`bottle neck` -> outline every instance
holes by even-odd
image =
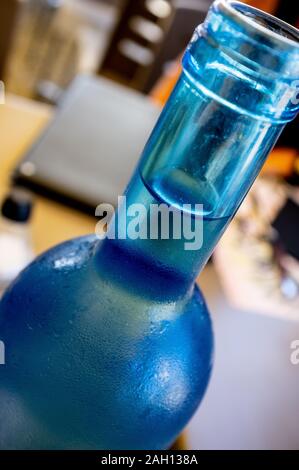
[[[260,70],[261,53],[247,21],[232,19],[226,9],[221,10],[222,0],[212,8],[205,25],[197,32],[186,53],[183,62],[184,70],[146,145],[139,165],[125,193],[125,204],[118,209],[114,223],[109,228],[105,243],[117,249],[122,260],[120,271],[124,280],[126,267],[130,270],[130,275],[139,286],[144,283],[157,291],[181,292],[190,290],[197,276],[209,258],[222,234],[250,188],[288,119],[294,115],[296,106],[282,96],[277,87],[274,98],[269,95],[269,89],[262,88],[269,76]],[[231,40],[240,42],[235,48],[239,55],[250,50],[250,67],[224,53],[224,47]],[[279,63],[280,71],[284,70],[281,80],[284,91],[291,90],[290,79],[294,70],[289,56],[284,55],[284,65]],[[274,55],[282,48],[290,47],[292,58],[296,51],[292,42],[282,40],[282,47],[276,37],[272,45],[276,47]],[[235,37],[231,36],[234,29],[243,27],[244,31]],[[213,31],[213,41],[206,37],[210,27]],[[266,63],[268,73],[277,72],[277,68],[271,71],[271,63]],[[252,45],[252,50],[247,47],[247,39]],[[217,14],[220,19],[217,24]]]

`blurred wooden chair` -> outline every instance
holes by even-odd
[[[163,71],[164,64],[178,56],[186,46],[196,25],[202,22],[212,1],[212,0],[130,0],[126,0],[120,12],[119,20],[104,59],[99,69],[100,74],[143,92],[148,93]]]
[[[123,0],[119,15],[119,19],[102,63],[99,68],[99,73],[103,75],[133,88],[143,91],[147,78],[154,63],[156,55],[164,38],[165,32],[171,19],[172,11],[171,2],[164,0]]]

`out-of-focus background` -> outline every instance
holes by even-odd
[[[203,21],[211,0],[0,0],[0,191],[1,216],[0,233],[0,291],[33,256],[63,240],[94,231],[96,221],[93,215],[95,207],[100,202],[114,202],[123,189],[135,165],[143,145],[181,71],[180,59],[195,27]],[[209,390],[202,405],[186,430],[186,448],[194,449],[299,449],[299,368],[290,361],[293,341],[299,340],[299,177],[298,118],[286,128],[256,182],[199,280],[212,314],[216,338],[215,367]],[[299,23],[299,5],[293,0],[254,0],[245,2],[269,12],[298,27]]]

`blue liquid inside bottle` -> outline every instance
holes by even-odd
[[[56,247],[36,259],[7,290],[0,305],[0,338],[5,344],[6,364],[0,367],[0,449],[165,449],[175,440],[197,408],[205,392],[211,372],[213,355],[213,336],[209,313],[195,280],[210,256],[217,242],[245,196],[285,124],[297,114],[298,104],[293,98],[299,74],[298,30],[241,3],[220,0],[213,5],[204,24],[199,27],[184,56],[182,74],[145,148],[140,162],[125,193],[127,205],[120,207],[103,240],[90,236],[70,241]],[[193,250],[195,241],[187,237],[176,238],[174,220],[178,212],[190,223],[189,230],[195,237],[202,232],[201,247]],[[154,224],[150,206],[161,204],[173,209],[168,238],[163,237],[163,219]],[[146,214],[134,225],[134,212],[139,208]],[[147,234],[152,225],[157,232],[155,237],[133,235]],[[112,236],[120,228],[121,236]]]

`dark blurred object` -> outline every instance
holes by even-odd
[[[116,27],[99,72],[103,75],[139,90],[143,89],[154,63],[155,58],[165,34],[166,29],[171,21],[172,9],[171,2],[164,0],[124,0],[119,16],[119,21]]]
[[[95,78],[83,75],[76,78],[63,98],[60,109],[48,128],[29,152],[19,167],[15,177],[16,181],[54,198],[70,204],[77,208],[93,214],[96,206],[101,202],[116,203],[118,195],[121,195],[134,168],[147,138],[161,110],[152,104],[144,95],[128,89],[102,78]]]
[[[176,58],[185,48],[196,26],[202,22],[206,15],[211,0],[140,0],[136,1],[126,1],[122,9],[119,22],[112,37],[111,42],[99,72],[104,75],[146,93],[150,90],[162,73],[164,64]]]
[[[295,188],[298,188],[298,192],[299,190],[299,153],[298,153],[295,158],[291,174],[286,178],[287,183]]]
[[[299,14],[298,1],[290,0],[280,0],[276,8],[275,15],[284,21],[292,25],[297,26],[298,26],[299,16]]]
[[[8,196],[4,200],[1,207],[1,212],[2,216],[10,220],[17,222],[23,223],[27,222],[30,218],[32,210],[33,203],[31,193],[24,189],[18,188],[14,188]]]
[[[206,16],[208,9],[212,2],[212,0],[173,0],[173,6],[174,10],[171,23],[170,24],[160,49],[156,57],[155,62],[149,74],[144,90],[147,94],[152,89],[164,71],[165,64],[176,59],[182,52],[188,43],[196,27],[203,22]]]
[[[275,11],[275,15],[284,21],[299,28],[299,14],[298,1],[290,0],[280,0],[277,6]],[[277,145],[283,147],[287,146],[299,149],[298,137],[299,125],[299,115],[297,118],[286,126],[279,140]]]
[[[0,5],[0,80],[3,80],[6,66],[10,51],[14,30],[16,23],[18,13],[21,2],[20,0],[1,0]]]
[[[277,144],[278,147],[291,147],[295,149],[299,150],[298,131],[299,133],[299,116],[297,116],[295,120],[287,124],[278,141]]]
[[[299,260],[299,207],[297,203],[290,199],[287,199],[286,203],[280,211],[272,225],[278,233],[278,238],[284,250],[289,254]]]

